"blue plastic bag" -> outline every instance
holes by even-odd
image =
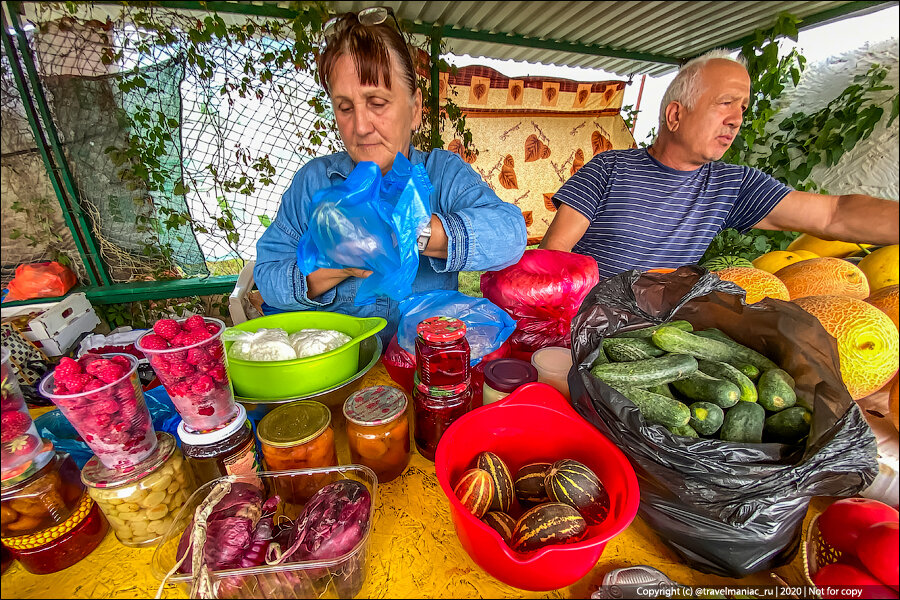
[[[472,297],[453,290],[436,290],[415,295],[399,303],[400,318],[397,336],[399,345],[410,354],[415,354],[416,327],[422,320],[434,316],[448,316],[458,318],[466,323],[466,337],[471,349],[470,363],[473,367],[486,355],[497,350],[516,328],[516,322],[506,312],[487,299]]]
[[[430,219],[431,212],[426,204],[433,188],[422,164],[413,166],[406,157],[398,153],[391,170],[383,177],[377,164],[368,161],[358,163],[345,181],[315,193],[312,199],[309,223],[297,247],[297,263],[300,271],[307,275],[319,268],[338,268],[353,267],[372,271],[372,275],[361,281],[354,303],[359,306],[373,303],[378,296],[387,296],[398,301],[409,297],[419,264],[417,238]]]
[[[43,414],[34,421],[40,435],[43,439],[52,443],[55,449],[69,453],[75,461],[80,470],[93,455],[92,450],[80,437],[75,429],[63,415],[58,408]],[[159,386],[144,392],[145,401],[150,412],[152,424],[155,430],[170,433],[175,437],[176,443],[180,447],[180,440],[177,435],[176,431],[181,419],[163,386]]]

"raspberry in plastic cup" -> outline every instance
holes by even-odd
[[[127,472],[154,452],[157,446],[157,438],[137,373],[138,359],[128,354],[91,354],[81,357],[78,362],[65,359],[40,382],[39,392],[57,406],[102,463],[108,468]],[[72,392],[79,384],[83,389],[77,392]],[[77,364],[83,366],[84,372],[79,373]],[[90,363],[95,363],[101,367],[92,368]]]
[[[31,417],[19,386],[17,377],[10,361],[10,351],[3,346],[0,367],[0,469],[3,479],[18,475],[20,471],[24,471],[35,457],[43,451],[44,442],[40,437]]]
[[[135,347],[146,356],[188,429],[196,432],[214,430],[224,426],[236,416],[238,411],[226,367],[224,347],[221,338],[226,326],[221,320],[208,317],[193,316],[180,320],[164,319],[159,321],[135,343]]]

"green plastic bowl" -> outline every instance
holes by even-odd
[[[258,399],[274,399],[305,396],[326,390],[351,377],[358,371],[359,346],[361,341],[375,334],[386,326],[386,320],[380,317],[360,318],[337,313],[316,311],[299,311],[272,315],[249,320],[233,328],[251,333],[264,328],[268,329],[281,328],[289,334],[310,328],[340,331],[352,337],[350,342],[334,350],[318,355],[305,358],[281,361],[250,361],[232,358],[227,354],[233,342],[225,341],[228,373],[236,396]]]

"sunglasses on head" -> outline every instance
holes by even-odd
[[[390,7],[378,6],[363,9],[358,12],[356,16],[359,23],[365,26],[371,26],[385,23],[390,16],[397,30],[403,36],[403,31],[393,11]],[[324,26],[323,31],[325,41],[328,42],[338,33],[338,26],[342,19],[343,15],[331,18]]]

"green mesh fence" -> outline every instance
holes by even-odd
[[[81,281],[86,281],[85,271],[78,254],[71,233],[67,227],[52,185],[39,153],[26,115],[24,106],[13,76],[8,58],[4,49],[0,58],[0,214],[3,218],[0,233],[0,288],[5,288],[13,277],[16,265],[55,260],[65,263],[75,271]]]
[[[304,161],[336,150],[339,138],[326,129],[316,144],[307,140],[318,118],[309,104],[322,93],[312,74],[289,61],[276,64],[271,60],[293,48],[293,30],[282,20],[221,16],[225,23],[252,32],[239,42],[216,37],[197,43],[187,32],[209,14],[156,8],[146,12],[130,7],[80,4],[74,14],[60,3],[26,3],[22,23],[29,32],[30,48],[75,185],[101,255],[114,282],[238,273],[246,260],[255,258],[255,243],[276,214],[281,196]],[[35,145],[26,121],[7,130],[7,121],[22,101],[3,70],[3,151],[4,213],[7,206],[6,176],[13,163],[9,158]],[[36,180],[47,177],[42,164],[33,158],[21,168]],[[4,278],[8,267],[7,244],[23,256],[21,238],[9,241],[4,220]],[[147,23],[170,33],[162,45]],[[20,185],[33,198],[40,185]]]

